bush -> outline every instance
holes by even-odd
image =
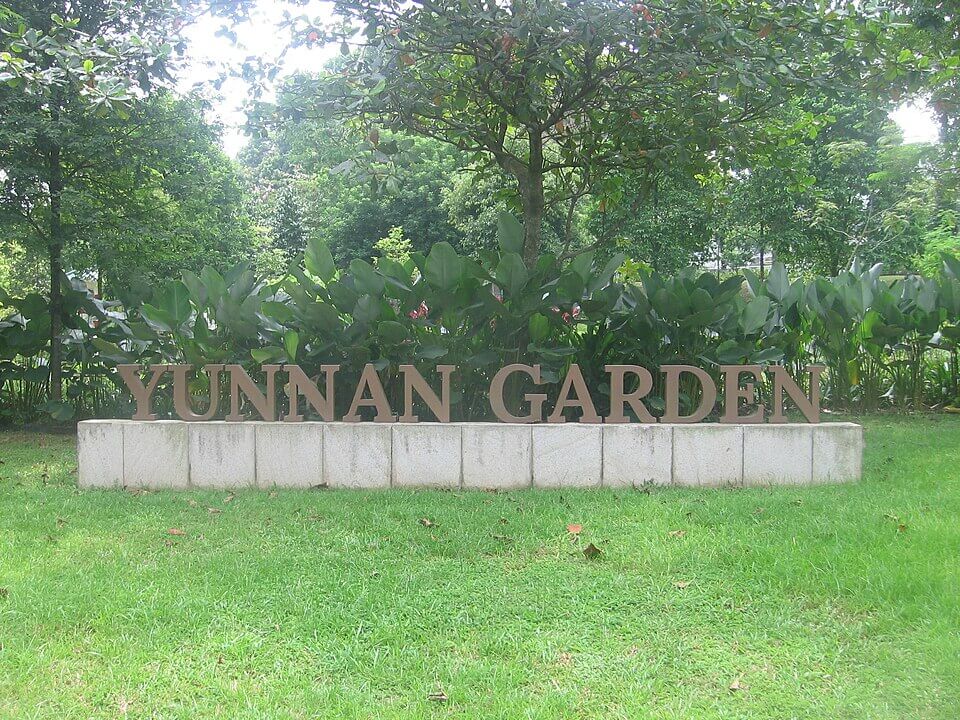
[[[960,335],[960,263],[948,256],[940,279],[912,276],[890,283],[880,278],[880,266],[864,269],[857,264],[837,277],[790,281],[784,265],[775,263],[764,280],[749,272],[722,280],[692,268],[670,277],[641,268],[638,281],[618,276],[623,256],[602,260],[588,252],[565,264],[547,253],[530,269],[521,261],[518,223],[504,219],[498,249],[483,253],[479,260],[461,256],[447,243],[437,243],[427,255],[413,252],[403,261],[381,256],[375,266],[360,259],[338,269],[327,246],[315,239],[279,280],[267,281],[242,264],[222,275],[210,267],[152,290],[152,300],[123,313],[92,298],[72,283],[68,396],[77,415],[128,412],[126,393],[118,391],[113,367],[119,363],[186,363],[198,367],[210,363],[239,363],[251,371],[265,363],[297,363],[314,376],[323,364],[339,364],[342,382],[356,381],[365,362],[376,365],[392,404],[402,405],[398,365],[415,364],[425,372],[436,363],[457,365],[459,374],[452,403],[454,419],[486,420],[491,416],[486,393],[493,372],[508,363],[541,364],[547,394],[555,394],[568,365],[578,362],[601,412],[609,392],[603,367],[608,364],[694,364],[719,375],[719,364],[783,364],[799,377],[807,364],[825,364],[824,401],[835,408],[868,410],[883,406],[915,407],[945,403],[957,397],[957,343]],[[21,417],[37,410],[44,400],[45,367],[44,300],[38,296],[2,301],[18,309],[0,328],[0,392]],[[206,374],[196,373],[191,390],[199,400],[206,392]],[[655,386],[649,402],[655,409],[662,400],[662,386]],[[684,401],[688,407],[696,401],[691,389]]]

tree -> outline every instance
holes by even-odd
[[[621,197],[620,177],[626,169],[712,166],[774,140],[763,122],[789,95],[810,87],[826,89],[858,79],[873,57],[873,37],[862,42],[853,20],[841,10],[822,11],[820,3],[810,1],[772,4],[689,0],[667,4],[624,3],[611,0],[466,3],[455,0],[409,3],[396,0],[345,0],[334,4],[345,23],[324,36],[343,38],[345,58],[340,71],[301,80],[298,87],[302,107],[309,111],[351,118],[370,135],[386,128],[438,139],[472,155],[477,162],[497,165],[514,179],[523,211],[525,261],[532,265],[541,250],[543,217],[550,207],[576,205],[588,199],[611,205]],[[321,37],[315,25],[296,18],[291,23],[297,42],[309,44]],[[379,146],[376,150],[386,155],[394,149]]]
[[[61,358],[62,302],[61,285],[63,250],[74,236],[71,218],[63,213],[63,201],[97,164],[104,151],[100,120],[110,116],[129,117],[129,106],[170,80],[165,67],[173,49],[166,39],[174,35],[179,10],[174,3],[143,4],[119,0],[74,3],[63,0],[7,0],[7,11],[0,33],[0,124],[0,165],[4,172],[1,203],[28,223],[48,251],[50,314],[50,398],[55,403],[62,401]]]
[[[306,238],[302,213],[297,199],[293,190],[288,187],[280,191],[274,212],[271,232],[274,246],[283,250],[291,259],[304,250]]]
[[[409,138],[365,137],[354,128],[322,118],[312,118],[305,114],[298,95],[288,89],[307,81],[297,75],[280,89],[276,103],[259,107],[259,132],[241,155],[256,193],[268,205],[288,187],[300,201],[305,235],[326,240],[338,262],[369,258],[375,254],[374,242],[387,235],[392,227],[402,226],[415,251],[428,252],[433,244],[444,241],[460,247],[462,235],[451,223],[439,199],[464,166],[456,151],[429,138]],[[360,142],[370,148],[375,138],[380,145],[401,144],[404,149],[359,178],[353,173],[355,149]]]

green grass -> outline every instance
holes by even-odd
[[[0,437],[0,718],[361,718],[958,718],[960,702],[960,417],[872,418],[866,422],[865,480],[858,485],[766,490],[472,493],[434,492],[242,492],[140,493],[76,490],[73,439],[19,433]],[[579,550],[592,541],[604,554],[590,561]],[[584,526],[578,542],[565,530],[569,522]]]

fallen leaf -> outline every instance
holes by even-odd
[[[206,508],[208,509],[209,514],[218,514],[222,513],[222,510],[217,508],[211,507]]]
[[[584,556],[588,559],[594,559],[602,555],[602,551],[598,548],[592,543],[589,543],[583,550]]]
[[[235,495],[231,493],[232,494],[229,494],[224,498],[223,503],[230,503],[235,497]]]
[[[900,523],[897,528],[897,532],[900,533],[905,532],[907,529],[907,525],[903,523]]]
[[[198,503],[194,500],[193,499],[189,499],[188,501],[188,505],[191,507],[197,507]]]
[[[566,528],[568,533],[572,535],[579,535],[582,531],[582,525],[578,524],[568,524]]]
[[[668,536],[674,538],[682,538],[686,535],[686,531],[681,529],[673,530],[668,533]]]
[[[269,498],[274,499],[278,497],[278,493],[274,491],[272,492],[270,492],[268,496]]]
[[[10,596],[9,595],[9,589],[4,587],[5,588],[0,588],[0,598],[5,599]]]
[[[428,694],[427,699],[433,702],[447,702],[449,698],[443,690],[438,690]]]
[[[177,528],[171,528],[167,531],[169,535],[178,536],[185,536],[186,532],[181,529]]]
[[[513,538],[505,535],[499,534],[493,534],[493,539],[504,542],[512,542]]]
[[[561,652],[558,657],[558,663],[563,666],[568,666],[572,665],[573,661],[573,655],[568,652]]]
[[[741,674],[732,681],[729,686],[729,691],[735,692],[748,689],[749,686],[742,682],[743,675]]]
[[[418,523],[425,527],[432,527],[436,524],[428,518],[424,517],[419,519]]]
[[[678,589],[684,589],[690,585],[690,581],[675,581],[674,586]]]
[[[118,708],[119,712],[123,714],[127,714],[130,704],[130,702],[125,698],[121,697],[118,701]]]

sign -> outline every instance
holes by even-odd
[[[338,388],[339,365],[322,365],[315,381],[298,365],[262,365],[261,370],[266,379],[263,391],[240,365],[204,365],[210,384],[210,404],[204,412],[198,414],[191,405],[188,382],[191,365],[151,365],[149,379],[143,379],[139,365],[118,365],[119,373],[136,400],[137,410],[133,420],[155,420],[153,397],[161,380],[172,375],[174,409],[179,418],[186,421],[207,421],[217,416],[224,375],[229,386],[230,413],[224,418],[229,422],[249,419],[241,411],[241,395],[265,421],[302,422],[301,400],[325,421],[359,422],[361,408],[372,408],[375,422],[417,423],[420,419],[414,412],[414,396],[418,397],[440,423],[450,422],[451,381],[456,365],[436,365],[440,388],[439,395],[413,365],[399,365],[403,381],[403,414],[396,416],[374,365],[366,364],[354,388]],[[503,398],[507,380],[522,380],[534,386],[542,384],[540,365],[510,364],[498,370],[491,380],[488,393],[492,413],[504,423],[564,423],[566,410],[579,410],[579,423],[630,423],[628,410],[642,423],[694,423],[702,421],[714,410],[719,392],[713,378],[702,368],[686,365],[665,365],[658,368],[663,377],[664,414],[657,420],[643,402],[655,386],[653,373],[645,367],[636,365],[605,365],[610,389],[610,411],[601,419],[579,366],[571,365],[560,386],[557,399],[550,407],[545,393],[524,392],[521,410],[509,411]],[[819,387],[820,366],[807,366],[810,392],[808,396],[782,366],[721,365],[723,405],[720,416],[721,423],[785,423],[784,394],[788,396],[809,423],[819,423],[820,404]],[[680,411],[680,381],[692,381],[699,386],[700,402],[692,412],[683,416]],[[764,405],[756,403],[755,385],[768,375],[771,385],[771,406],[769,416]],[[352,400],[345,415],[335,418],[335,399],[338,392],[352,392]],[[277,415],[276,391],[278,380],[283,382],[287,403],[282,416]]]

